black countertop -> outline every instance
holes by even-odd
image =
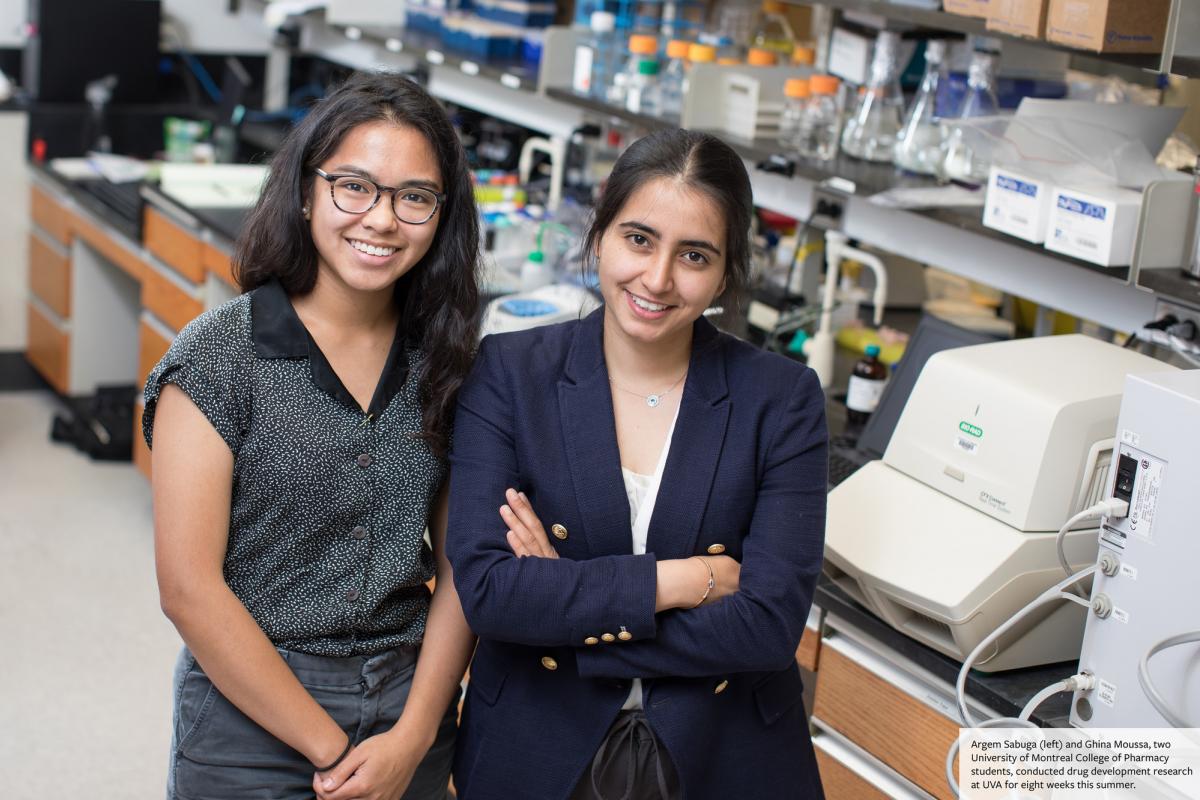
[[[917,642],[892,627],[852,599],[822,575],[813,604],[848,623],[880,644],[948,683],[952,689],[956,682],[961,663]],[[968,676],[967,688],[969,696],[1005,716],[1017,716],[1027,702],[1037,691],[1073,675],[1078,669],[1078,662],[1065,662],[1057,664],[988,674],[974,669]],[[1044,702],[1030,720],[1044,727],[1068,727],[1070,694],[1059,694]]]
[[[82,206],[116,230],[136,242],[141,242],[141,214],[143,205],[148,202],[179,218],[192,221],[196,227],[208,229],[213,235],[217,245],[231,248],[250,212],[250,208],[203,208],[188,206],[165,193],[153,182],[113,184],[102,178],[79,180],[67,179],[44,164],[30,163],[30,168],[39,176],[67,193]]]

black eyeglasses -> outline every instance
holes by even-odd
[[[318,168],[314,170],[317,175],[329,182],[331,195],[334,205],[343,212],[353,214],[363,214],[373,209],[378,203],[383,193],[389,191],[392,195],[392,208],[397,218],[406,223],[418,225],[429,221],[446,198],[445,194],[418,187],[401,187],[397,188],[381,186],[361,176],[350,174],[329,174]]]

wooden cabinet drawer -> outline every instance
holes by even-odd
[[[32,221],[41,228],[52,238],[65,245],[69,246],[72,238],[72,215],[63,208],[49,193],[35,185],[31,187],[30,204],[30,213]]]
[[[132,450],[132,459],[135,466],[148,480],[151,476],[151,454],[142,434],[142,419],[144,407],[140,401],[135,404],[134,412]]]
[[[848,655],[849,649],[838,644],[836,639],[826,639],[822,644],[813,715],[822,724],[836,731],[913,783],[938,798],[953,799],[945,778],[945,757],[950,746],[958,736],[959,728],[955,721],[883,678]]]
[[[203,255],[203,243],[191,233],[177,225],[160,212],[152,208],[147,207],[144,213],[143,239],[145,247],[156,257],[196,284],[205,280],[205,271]]]
[[[796,658],[800,667],[811,672],[816,672],[818,668],[818,660],[821,642],[819,629],[810,626],[806,626],[796,653]]]
[[[147,268],[143,274],[141,290],[141,298],[142,306],[153,313],[169,327],[176,331],[180,330],[203,311],[203,304],[154,268]]]
[[[816,749],[816,757],[826,800],[890,800],[888,796],[881,792],[842,763],[820,749]]]
[[[203,244],[203,260],[206,271],[211,273],[232,287],[237,288],[237,283],[233,275],[231,258],[220,250],[208,244]]]
[[[878,764],[826,732],[820,730],[813,738],[814,749],[826,800],[921,800],[925,795],[914,787],[888,772]]]
[[[51,309],[63,318],[69,318],[71,314],[70,301],[71,279],[71,267],[69,257],[61,254],[44,240],[40,235],[30,233],[29,238],[29,289]]]
[[[27,343],[26,356],[29,361],[46,380],[60,393],[69,395],[69,362],[70,340],[69,333],[61,330],[55,322],[42,313],[35,304],[29,302],[27,309]]]
[[[156,327],[151,325],[143,318],[140,323],[139,330],[139,352],[138,383],[139,387],[144,386],[146,378],[169,348],[172,340],[164,337]]]

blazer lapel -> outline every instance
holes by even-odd
[[[564,376],[558,385],[560,416],[566,452],[589,556],[628,554],[632,551],[632,534],[629,505],[622,476],[609,383],[603,357],[602,341],[603,307],[586,317],[577,330],[569,352]]]
[[[730,411],[724,356],[716,327],[701,317],[694,326],[692,354],[677,421],[648,533],[647,550],[656,554],[659,559],[684,557],[692,554],[708,502],[724,442]]]

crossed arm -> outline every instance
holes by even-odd
[[[691,609],[707,580],[692,563],[691,603],[676,605],[662,602],[673,590],[659,590],[663,576],[652,554],[605,556],[583,561],[554,558],[536,515],[506,492],[517,484],[518,474],[507,381],[496,353],[483,348],[475,376],[460,398],[451,494],[451,520],[455,533],[450,546],[464,611],[475,632],[484,637],[530,645],[575,646],[581,675],[600,677],[704,676],[727,672],[780,669],[790,663],[802,633],[822,557],[825,501],[826,439],[823,398],[812,372],[801,375],[789,401],[776,415],[749,529],[744,536],[741,569],[728,597]],[[583,640],[594,630],[614,630],[623,625],[634,639],[616,647],[586,647]],[[497,516],[495,503],[504,496],[510,509]]]

